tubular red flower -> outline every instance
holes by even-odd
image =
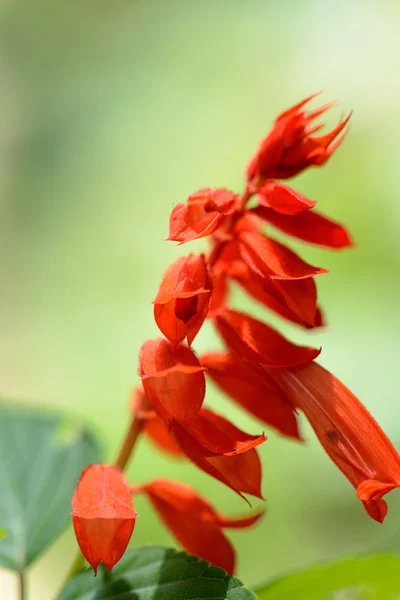
[[[270,209],[284,215],[297,215],[312,208],[316,205],[316,202],[305,197],[301,194],[288,186],[274,181],[266,181],[257,191],[259,204],[262,206]]]
[[[153,409],[169,428],[174,420],[184,424],[194,419],[198,413],[204,400],[205,390],[204,368],[200,364],[194,353],[187,347],[180,345],[175,348],[166,340],[161,338],[154,340],[149,340],[142,345],[139,357],[139,374],[142,379],[143,388]]]
[[[328,104],[318,109],[306,112],[303,107],[317,94],[313,94],[280,114],[276,120],[270,132],[262,141],[257,152],[250,162],[247,169],[247,179],[262,181],[266,179],[284,179],[292,177],[310,166],[320,166],[326,163],[329,158],[345,137],[345,133],[339,135],[345,128],[350,118],[351,113],[344,119],[330,132],[321,136],[311,135],[321,128],[321,125],[315,125],[314,121],[329,109],[333,104]]]
[[[235,571],[235,551],[223,532],[223,528],[247,528],[259,521],[265,511],[258,511],[245,517],[233,518],[227,517],[218,512],[208,501],[196,493],[192,488],[179,482],[167,479],[157,479],[149,484],[133,489],[134,493],[145,493],[155,509],[167,527],[172,533],[180,545],[187,551],[224,569],[231,574]]]
[[[295,407],[303,411],[328,455],[356,489],[358,498],[362,501],[367,513],[376,520],[382,523],[387,513],[387,506],[382,496],[400,485],[400,457],[388,438],[367,410],[350,390],[327,370],[314,362],[306,366],[288,369],[270,371],[271,376],[275,379]]]
[[[263,206],[259,206],[252,210],[253,213],[265,220],[289,235],[293,236],[310,243],[329,248],[339,249],[349,247],[353,245],[350,235],[344,226],[313,210],[310,210],[294,216],[283,214],[279,214],[273,210]]]
[[[109,572],[122,557],[134,530],[136,516],[130,491],[130,487],[123,474],[117,467],[99,464],[100,465],[90,465],[83,471],[72,500],[72,519],[76,537],[80,548],[83,554],[96,573],[99,563],[103,561]]]
[[[269,277],[273,279],[292,280],[302,279],[317,276],[315,275],[327,273],[327,269],[312,266],[304,261],[295,253],[285,246],[258,232],[241,232],[239,236],[239,246],[241,255],[243,259],[249,266],[253,270],[263,277]]]
[[[170,219],[170,228],[168,240],[184,243],[209,235],[222,226],[228,216],[234,213],[238,206],[238,196],[235,194],[223,188],[205,188],[191,195],[188,199],[187,204],[179,204],[173,209]]]
[[[179,258],[168,268],[162,280],[158,294],[154,302],[154,316],[159,329],[174,346],[187,338],[188,345],[190,346],[206,318],[211,299],[212,285],[204,255],[191,254]]]
[[[214,318],[215,325],[225,342],[229,350],[241,360],[245,362],[252,368],[266,367],[271,368],[281,368],[309,363],[319,355],[320,350],[313,348],[294,345],[275,330],[267,325],[243,313],[228,309],[221,309]]]
[[[293,406],[271,376],[266,371],[262,372],[250,368],[235,357],[221,352],[208,352],[200,357],[201,364],[207,368],[207,374],[218,386],[224,392],[258,419],[276,429],[282,434],[293,438],[300,439],[295,411]]]

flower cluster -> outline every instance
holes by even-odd
[[[184,457],[246,499],[246,495],[262,498],[262,471],[257,447],[266,440],[265,434],[248,435],[221,415],[204,406],[207,378],[263,424],[290,438],[301,440],[297,417],[299,409],[306,415],[325,451],[352,484],[370,517],[382,523],[388,508],[382,496],[400,484],[400,459],[392,444],[358,399],[334,376],[315,362],[321,349],[294,344],[269,325],[229,306],[230,285],[239,284],[251,297],[281,317],[307,329],[320,327],[325,322],[317,301],[316,277],[328,271],[312,265],[264,231],[265,223],[303,241],[332,249],[346,248],[353,244],[345,227],[314,210],[316,203],[282,182],[309,167],[324,165],[343,139],[350,115],[327,134],[315,135],[322,125],[315,122],[331,105],[308,111],[305,107],[313,95],[280,114],[247,167],[247,184],[242,196],[223,188],[205,188],[191,195],[185,204],[179,204],[172,210],[168,239],[183,244],[206,236],[210,242],[209,253],[181,256],[167,269],[154,302],[154,318],[164,337],[146,341],[139,352],[139,373],[143,385],[135,390],[131,410],[142,431],[169,455]],[[248,527],[260,519],[262,510],[240,518],[223,516],[208,501],[184,484],[162,478],[131,489],[117,466],[92,466],[83,474],[73,500],[73,519],[78,542],[89,563],[96,569],[101,559],[110,569],[122,555],[133,530],[135,515],[130,494],[144,494],[183,548],[233,573],[236,555],[223,530],[230,527]],[[198,357],[191,347],[206,318],[210,318],[225,346],[224,352],[209,352]]]

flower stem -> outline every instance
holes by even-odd
[[[18,572],[18,579],[19,599],[22,600],[26,600],[26,591],[25,578],[25,574],[23,570],[22,570]]]

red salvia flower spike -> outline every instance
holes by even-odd
[[[284,215],[296,215],[312,208],[316,205],[316,202],[307,198],[298,192],[286,185],[273,181],[267,181],[257,190],[257,197],[260,205]]]
[[[262,498],[261,487],[261,463],[255,447],[259,445],[265,441],[265,436],[250,436],[232,425],[229,421],[207,409],[203,408],[200,414],[191,425],[186,427],[175,422],[171,427],[171,433],[181,449],[191,461],[204,471],[229,487],[245,499],[243,494],[248,494]]]
[[[252,269],[262,277],[269,277],[273,279],[292,280],[302,279],[311,277],[329,272],[326,269],[312,266],[301,259],[298,255],[282,244],[258,232],[241,232],[239,238],[239,245],[242,258],[249,266]]]
[[[223,188],[208,188],[199,191],[191,195],[188,199],[187,204],[179,204],[175,206],[171,214],[169,236],[166,240],[176,241],[180,243],[188,242],[209,235],[222,225],[227,217],[235,212],[239,206],[237,195]]]
[[[353,246],[352,240],[346,228],[342,225],[313,210],[301,213],[294,216],[279,214],[275,211],[262,205],[252,210],[252,212],[287,234],[307,242],[328,248],[339,249]]]
[[[348,388],[329,372],[315,362],[306,366],[290,369],[269,371],[295,407],[303,411],[328,455],[356,489],[359,498],[370,516],[381,523],[387,514],[387,506],[382,496],[400,485],[400,457],[393,445],[368,411]]]
[[[211,280],[208,274],[207,264],[204,255],[191,254],[179,258],[168,268],[160,285],[159,291],[154,303],[154,316],[159,329],[174,346],[187,338],[188,345],[190,346],[202,325],[207,315],[211,299],[212,287]]]
[[[176,481],[165,479],[157,479],[147,485],[134,488],[133,493],[145,493],[160,517],[179,543],[186,551],[226,570],[229,574],[233,574],[235,567],[235,551],[223,532],[223,528],[227,527],[246,528],[256,523],[262,516],[264,511],[259,511],[248,516],[240,518],[233,518],[227,517],[216,511],[208,501],[199,495],[190,487]]]
[[[266,372],[256,371],[247,366],[237,358],[223,352],[209,352],[200,357],[201,364],[207,368],[207,374],[221,390],[227,394],[246,410],[264,423],[275,428],[285,436],[300,439],[296,414],[294,408],[273,378]]]
[[[83,472],[79,481],[72,500],[72,517],[74,529],[79,546],[83,554],[96,573],[99,563],[103,562],[109,572],[123,555],[134,530],[136,516],[129,485],[123,473],[115,466],[98,464],[100,465],[89,465]]]
[[[253,318],[246,314],[229,309],[221,309],[214,318],[215,325],[225,342],[229,350],[241,360],[245,362],[252,368],[266,367],[271,368],[279,368],[299,365],[309,363],[319,355],[320,349],[296,345],[290,342],[274,329],[264,323]]]
[[[174,420],[184,424],[193,420],[200,410],[205,394],[205,384],[204,371],[195,355],[188,347],[181,345],[174,348],[167,340],[160,338],[146,341],[141,348],[139,358],[139,374],[142,379],[143,388],[152,407],[165,424],[169,428]]]
[[[276,120],[269,134],[262,140],[258,150],[250,162],[247,169],[247,181],[253,180],[259,183],[268,179],[284,179],[292,177],[310,166],[321,166],[326,162],[343,139],[344,135],[338,137],[349,121],[351,113],[344,119],[329,133],[318,137],[311,135],[321,128],[319,124],[315,125],[314,121],[329,109],[333,104],[328,104],[320,108],[308,112],[303,108],[316,95],[312,95],[280,114]]]

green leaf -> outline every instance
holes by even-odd
[[[6,538],[7,533],[8,532],[4,529],[0,527],[0,540],[4,538],[5,536]]]
[[[238,578],[230,576],[220,568],[211,566],[205,561],[185,553],[158,547],[145,547],[128,551],[109,576],[105,569],[100,569],[95,579],[92,569],[84,571],[68,581],[57,600],[203,600],[255,600],[254,594],[245,588]]]
[[[400,557],[393,555],[378,555],[374,556],[353,558],[311,568],[277,580],[257,591],[259,600],[387,600],[400,600]]]
[[[60,533],[70,521],[71,508],[70,503],[72,494],[81,471],[89,462],[98,462],[100,454],[99,447],[93,436],[83,427],[59,415],[34,411],[25,407],[13,407],[0,402],[0,523],[7,531],[7,535],[0,543],[0,565],[15,570],[20,571],[32,562]]]

